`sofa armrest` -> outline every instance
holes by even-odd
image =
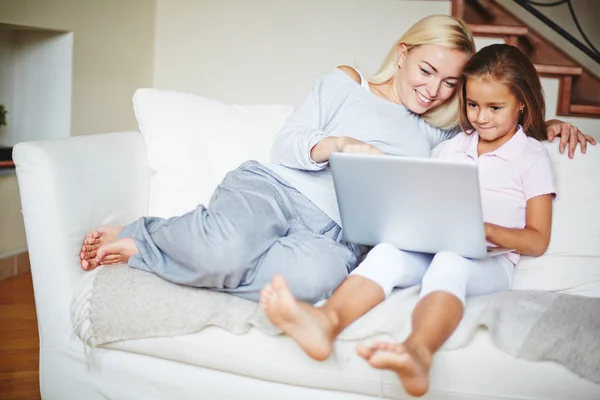
[[[41,346],[51,346],[66,342],[72,337],[70,307],[73,294],[85,272],[79,267],[79,254],[84,236],[90,230],[99,225],[119,225],[127,223],[147,213],[151,172],[148,167],[144,141],[139,132],[116,133],[74,137],[60,140],[20,143],[14,147],[13,153],[20,193],[31,265]]]

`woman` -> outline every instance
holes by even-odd
[[[453,17],[438,15],[425,18],[411,27],[390,52],[379,73],[368,82],[350,67],[336,68],[319,80],[307,98],[279,132],[272,153],[274,164],[267,166],[251,161],[230,172],[216,190],[207,208],[201,205],[195,210],[180,217],[165,219],[152,217],[142,218],[124,227],[102,227],[88,235],[81,250],[81,266],[86,271],[98,266],[126,262],[132,267],[152,272],[172,282],[223,291],[256,301],[261,288],[276,274],[283,275],[295,297],[312,303],[329,296],[355,266],[364,248],[344,242],[331,175],[326,163],[333,151],[379,153],[428,157],[433,146],[457,134],[459,112],[455,88],[463,66],[476,50],[467,25]],[[562,130],[574,145],[579,141],[584,145],[587,137],[570,132],[570,125],[551,120],[548,126],[549,139]]]

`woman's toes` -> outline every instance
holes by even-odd
[[[106,251],[101,249],[99,251],[98,249],[95,259],[96,262],[101,262],[106,255]]]
[[[99,239],[91,238],[86,238],[84,242],[85,245],[99,245],[100,243]]]
[[[92,270],[97,267],[98,264],[92,259],[88,260],[82,260],[81,265],[82,269],[83,269],[87,271]]]
[[[80,259],[83,260],[91,259],[95,258],[96,254],[95,252],[87,252],[83,251],[81,252],[80,253]]]
[[[100,264],[101,265],[108,265],[121,264],[122,262],[122,260],[118,259],[112,260],[108,260],[104,259]]]
[[[88,252],[97,250],[100,246],[98,245],[84,245],[82,248],[82,250]]]
[[[270,284],[265,285],[262,290],[263,290],[265,294],[269,299],[274,297],[273,296],[276,294],[274,287],[269,283]]]
[[[97,231],[93,231],[89,233],[88,237],[93,239],[97,239],[101,237],[102,236],[102,232]]]

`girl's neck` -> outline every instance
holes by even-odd
[[[477,152],[478,150],[478,156],[481,156],[483,154],[492,152],[496,150],[509,141],[517,132],[519,128],[517,124],[511,130],[504,135],[500,137],[490,141],[483,139],[479,136],[478,141]]]

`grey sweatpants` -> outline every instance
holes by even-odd
[[[257,300],[260,290],[276,274],[283,275],[295,296],[299,299],[314,303],[329,296],[355,266],[363,247],[343,242],[341,228],[304,196],[268,169],[257,162],[249,161],[229,173],[215,191],[207,208],[200,204],[195,210],[181,216],[172,218],[144,217],[125,227],[119,237],[133,237],[139,252],[127,262],[132,267],[151,272],[174,283],[223,291],[251,300]]]

